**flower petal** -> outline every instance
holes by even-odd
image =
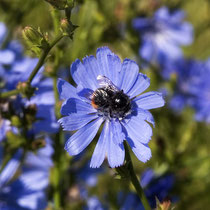
[[[69,98],[68,100],[64,102],[61,108],[61,114],[64,115],[68,115],[74,113],[84,114],[93,113],[97,111],[89,104],[81,100],[74,98]]]
[[[108,55],[107,57],[109,69],[110,74],[110,78],[109,78],[113,83],[116,86],[118,86],[120,82],[119,80],[120,78],[120,73],[122,66],[120,58],[116,55]]]
[[[129,59],[125,59],[123,62],[122,66],[121,75],[121,84],[119,86],[121,90],[122,88],[124,92],[127,93],[131,88],[134,84],[137,78],[139,72],[139,68],[135,61],[133,61]]]
[[[105,123],[102,131],[96,146],[93,153],[90,164],[91,169],[92,168],[99,168],[103,162],[105,158],[107,151],[107,146],[109,141],[109,137],[108,133],[109,129],[109,124],[107,120]]]
[[[149,145],[146,145],[142,144],[137,141],[134,142],[134,141],[129,138],[127,138],[127,140],[132,150],[136,156],[139,160],[145,163],[145,162],[151,158],[151,151],[149,147],[147,146]]]
[[[124,148],[123,143],[119,144],[115,144],[114,141],[113,136],[114,138],[111,127],[111,122],[109,122],[108,134],[109,136],[109,142],[107,148],[108,161],[111,168],[118,167],[123,164],[125,155],[125,151]]]
[[[132,87],[128,92],[127,94],[131,97],[131,98],[136,96],[140,94],[147,89],[150,85],[150,79],[145,75],[141,73],[139,73],[136,81]]]
[[[124,123],[124,125],[126,129],[128,137],[130,137],[133,141],[137,141],[141,143],[146,144],[150,141],[152,134],[152,130],[150,126],[147,122],[144,121],[144,118],[145,116],[138,113],[137,116],[132,116],[130,120],[126,123]]]
[[[8,50],[1,50],[0,53],[0,63],[2,64],[6,64],[7,65],[12,63],[13,61],[14,63],[15,55],[12,51]]]
[[[111,75],[109,68],[108,56],[106,55],[113,55],[113,54],[109,48],[107,47],[100,47],[102,48],[98,48],[96,53],[96,57],[100,68],[100,75],[108,77],[111,81],[112,80]]]
[[[121,144],[125,138],[125,135],[122,130],[122,127],[119,121],[118,120],[114,121],[116,120],[111,120],[111,129],[112,129],[111,131],[113,136],[113,140],[115,144]]]
[[[151,109],[160,107],[164,106],[165,102],[163,98],[161,93],[157,92],[153,92],[155,91],[151,92],[148,92],[143,94],[135,99],[134,101],[138,106],[140,108],[144,109],[148,110],[146,109]]]
[[[71,84],[60,78],[59,78],[57,82],[57,86],[60,97],[63,100],[64,99],[68,100],[66,99],[73,98],[77,98],[76,89],[76,88],[71,85]]]
[[[16,172],[20,164],[21,155],[24,154],[21,152],[23,152],[22,150],[18,150],[15,154],[7,164],[4,168],[5,169],[1,172],[0,177],[0,188],[4,186],[3,185],[7,183],[12,178]]]
[[[77,130],[81,128],[91,121],[92,120],[98,117],[97,115],[80,114],[74,114],[74,113],[62,118],[58,121],[61,125],[63,129],[63,130],[70,131]]]
[[[144,109],[139,108],[137,109],[138,115],[141,115],[143,120],[145,120],[150,123],[151,123],[154,127],[155,123],[154,119],[152,115],[148,110],[144,110]]]
[[[100,72],[100,68],[98,63],[96,59],[93,55],[89,56],[88,56],[84,58],[83,59],[83,65],[84,65],[88,75],[91,79],[91,80],[94,84],[97,88],[98,87],[97,76],[101,74]]]
[[[65,146],[65,148],[70,155],[76,155],[83,151],[90,143],[92,141],[96,134],[99,128],[103,121],[103,118],[99,118],[91,122],[83,127],[70,137],[67,142]]]
[[[77,84],[80,84],[81,83],[83,87],[88,88],[94,90],[98,87],[92,82],[92,81],[90,77],[90,75],[88,75],[88,73],[85,67],[79,59],[76,60],[76,61],[72,63],[71,68],[71,74],[74,80]]]

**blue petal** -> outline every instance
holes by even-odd
[[[113,140],[115,144],[121,144],[125,138],[125,135],[122,130],[122,127],[119,121],[117,120],[113,120],[115,119],[111,120],[111,131],[113,136]]]
[[[111,168],[113,168],[121,166],[123,164],[125,155],[125,151],[124,148],[123,143],[119,144],[115,144],[113,137],[114,138],[112,131],[112,127],[111,122],[109,122],[108,131],[109,138],[109,142],[107,147],[107,151],[108,161]]]
[[[107,120],[105,123],[102,131],[96,146],[93,153],[90,164],[91,169],[92,168],[99,168],[103,162],[105,158],[107,151],[107,147],[109,140],[109,124]]]
[[[14,63],[15,55],[12,51],[8,50],[1,50],[0,53],[0,63],[2,64],[6,64],[7,65],[12,63],[13,61]]]
[[[80,84],[79,83],[76,89],[77,95],[84,101],[88,103],[92,102],[91,101],[91,95],[93,94],[93,90],[86,88],[85,88]]]
[[[141,176],[141,181],[140,182],[142,187],[145,188],[146,188],[147,184],[148,186],[149,184],[152,180],[153,179],[155,178],[155,174],[153,170],[151,169],[146,169]]]
[[[66,117],[61,118],[58,122],[60,123],[63,129],[63,130],[70,131],[77,130],[81,128],[92,120],[98,117],[97,115],[80,114],[75,114],[73,113]]]
[[[147,61],[152,61],[157,58],[158,52],[157,47],[154,42],[150,37],[148,38],[149,37],[144,37],[143,39],[143,43],[140,49],[139,48],[139,53],[143,59],[145,59]]]
[[[4,23],[0,22],[0,45],[4,39],[6,35],[7,31],[6,27]]]
[[[133,61],[129,59],[125,59],[123,62],[122,66],[121,77],[121,84],[119,85],[122,90],[126,93],[129,91],[134,84],[138,76],[139,70],[139,68],[135,61]]]
[[[71,84],[60,78],[59,78],[57,82],[57,86],[59,94],[61,99],[66,99],[66,100],[70,98],[76,98],[78,97],[76,93],[76,88],[71,85]]]
[[[155,122],[153,117],[151,113],[147,110],[146,110],[139,108],[137,110],[139,117],[141,114],[142,118],[143,119],[150,123],[154,126],[155,126]]]
[[[146,144],[150,141],[152,134],[152,130],[149,124],[144,121],[145,116],[142,116],[142,115],[138,113],[137,116],[132,116],[131,119],[127,123],[123,123],[126,129],[128,137],[129,137],[135,142],[137,141],[141,143]]]
[[[145,75],[141,73],[140,74],[139,72],[138,77],[135,83],[132,88],[131,88],[127,94],[131,97],[131,98],[136,96],[138,95],[147,89],[150,85],[150,79]]]
[[[93,81],[92,83],[92,77],[89,76],[87,70],[86,70],[84,65],[83,65],[79,59],[77,59],[73,64],[72,62],[71,69],[71,74],[73,78],[76,83],[76,84],[80,84],[81,83],[83,87],[88,88],[93,90],[97,89],[97,87]]]
[[[65,148],[70,155],[76,155],[83,151],[90,143],[92,141],[96,134],[99,128],[103,121],[103,118],[99,118],[86,125],[82,128],[79,130],[69,138],[65,146]]]
[[[120,80],[120,73],[122,66],[120,58],[116,55],[108,55],[107,58],[109,71],[110,75],[109,79],[112,81],[115,86],[118,86],[119,85],[121,81]]]
[[[97,76],[101,74],[100,71],[100,67],[96,59],[93,55],[89,56],[88,56],[84,58],[83,59],[83,64],[85,67],[87,72],[88,78],[89,76],[92,82],[93,82],[96,87],[98,87]]]
[[[23,194],[20,198],[18,198],[17,202],[20,207],[21,205],[21,210],[22,208],[25,209],[34,209],[32,210],[41,209],[45,209],[47,205],[47,202],[45,193],[42,191],[35,192],[37,191],[29,193],[26,192],[24,196]]]
[[[100,70],[100,75],[108,77],[111,81],[113,78],[111,78],[111,74],[109,68],[108,54],[109,55],[114,55],[108,47],[102,47],[97,49],[96,55]]]
[[[36,191],[45,189],[48,186],[49,182],[49,176],[48,169],[44,170],[40,169],[40,170],[29,168],[28,170],[23,172],[19,178],[19,179],[23,185],[23,187],[27,190],[34,190]]]
[[[20,164],[20,159],[22,154],[22,150],[18,150],[12,158],[7,164],[2,172],[1,171],[0,178],[0,188],[9,181],[13,177],[17,170]]]
[[[65,102],[63,104],[61,108],[61,114],[64,115],[68,115],[72,113],[86,114],[91,113],[95,113],[96,111],[91,105],[81,100],[75,98],[71,98],[69,99]]]
[[[133,142],[135,141],[133,141],[129,138],[127,138],[127,140],[132,150],[136,156],[139,160],[145,163],[145,162],[151,158],[151,152],[150,148],[146,145],[142,144],[138,141]]]
[[[165,102],[163,98],[161,93],[155,92],[148,92],[146,93],[145,93],[135,99],[134,98],[134,102],[138,105],[139,108],[146,109],[146,110],[160,107],[164,106]]]

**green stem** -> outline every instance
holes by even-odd
[[[128,164],[128,168],[130,176],[131,181],[141,201],[143,206],[144,206],[145,210],[151,210],[151,208],[145,195],[143,190],[137,177],[134,171],[133,165],[130,155],[127,143],[124,140],[125,153],[125,157],[126,161]]]
[[[7,92],[0,93],[0,98],[6,98],[11,96],[16,95],[20,93],[19,90],[15,89]]]
[[[61,34],[57,36],[51,44],[42,51],[40,58],[37,64],[31,73],[27,81],[30,84],[42,66],[43,65],[46,58],[51,49],[66,35]],[[0,98],[5,98],[15,95],[19,94],[20,92],[20,91],[16,89],[14,90],[2,93],[0,93]]]
[[[31,83],[34,77],[35,77],[39,70],[42,66],[43,65],[46,58],[50,50],[65,36],[63,34],[59,34],[61,35],[58,35],[55,39],[49,46],[44,49],[40,57],[39,61],[30,75],[27,81],[29,83]]]

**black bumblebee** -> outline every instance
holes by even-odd
[[[127,113],[131,110],[131,101],[127,95],[122,91],[124,90],[119,90],[107,77],[99,75],[97,79],[99,81],[99,85],[103,87],[99,88],[94,92],[93,93],[91,97],[91,103],[93,107],[106,116],[117,118],[121,118],[125,117]]]

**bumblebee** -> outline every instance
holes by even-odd
[[[94,91],[91,97],[91,103],[93,107],[106,116],[112,117],[115,118],[121,118],[125,117],[127,113],[131,110],[131,101],[129,97],[122,91],[124,90],[119,90],[107,77],[99,75],[97,78],[101,87]]]

